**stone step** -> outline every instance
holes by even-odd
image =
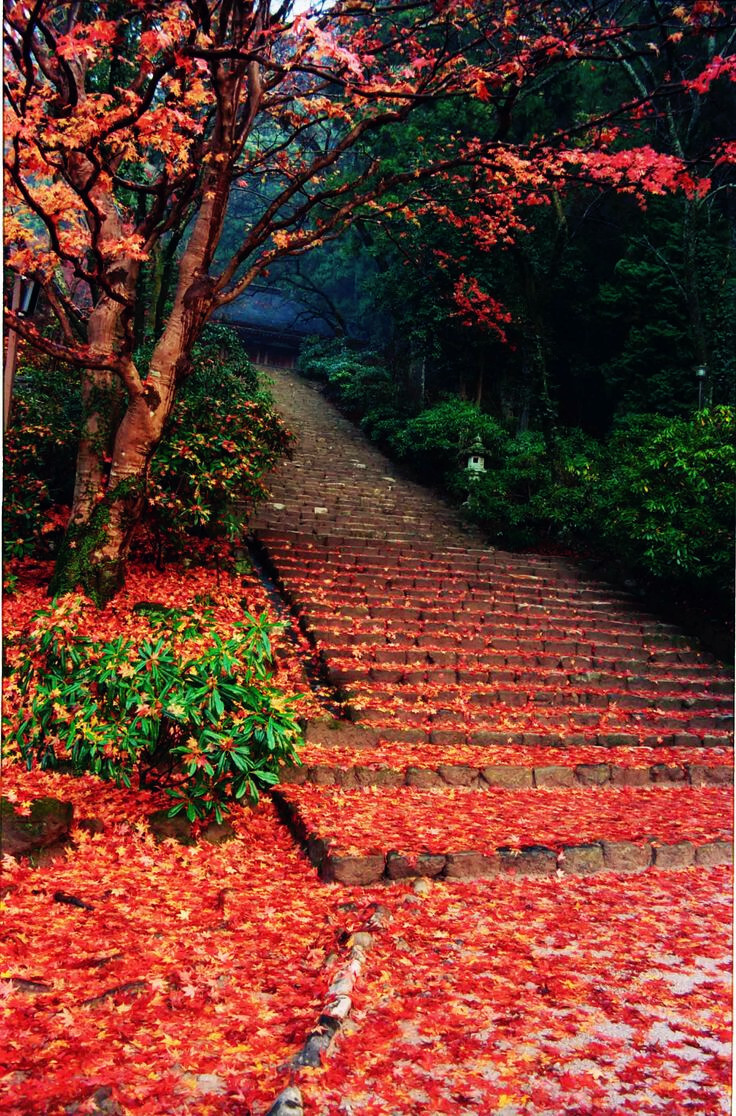
[[[306,785],[281,787],[273,795],[323,878],[355,886],[418,876],[456,878],[474,876],[589,874],[605,871],[626,872],[651,868],[672,869],[732,862],[732,789],[719,786],[595,786],[549,787],[540,790],[446,786],[424,789],[413,786],[344,788]]]

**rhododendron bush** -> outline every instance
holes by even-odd
[[[45,608],[28,586],[6,602],[7,657],[11,672],[5,686],[5,758],[20,757],[30,766],[90,771],[129,786],[134,777],[164,780],[174,801],[172,814],[184,810],[190,821],[222,816],[234,799],[258,797],[259,788],[277,783],[280,763],[295,760],[300,733],[296,717],[319,707],[317,700],[294,692],[305,681],[299,661],[283,646],[277,664],[272,639],[283,645],[282,630],[264,610],[257,617],[246,611],[242,577],[201,568],[156,573],[142,564],[134,568],[126,596],[98,612],[77,595],[69,594]],[[246,579],[251,600],[265,604],[259,585]]]

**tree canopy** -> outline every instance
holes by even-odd
[[[673,119],[680,99],[704,95],[718,78],[736,73],[733,56],[714,52],[732,19],[718,3],[565,3],[470,0],[340,0],[297,13],[289,0],[203,0],[10,3],[6,4],[6,185],[8,265],[41,283],[54,323],[44,331],[11,311],[7,321],[33,344],[81,369],[84,411],[72,518],[57,566],[56,589],[80,584],[101,600],[118,586],[142,503],[147,471],[205,321],[283,259],[297,257],[336,237],[358,220],[440,221],[485,249],[512,243],[529,228],[530,215],[572,185],[595,182],[623,194],[680,192],[697,199],[710,189],[704,165],[733,158],[733,143],[700,135],[698,152],[638,127],[665,102]],[[150,361],[136,356],[136,322],[146,277],[162,245],[177,241],[177,272],[171,304],[159,321]],[[463,313],[503,333],[506,312],[499,297],[459,266],[452,290]],[[617,75],[613,96],[553,99],[581,71]],[[400,127],[411,119],[437,128],[402,141]],[[469,103],[482,109],[483,127],[474,130],[465,113]],[[439,103],[451,108],[440,115],[426,112]],[[675,55],[690,59],[687,67],[674,66]]]

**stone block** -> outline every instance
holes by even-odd
[[[534,782],[537,787],[570,787],[575,785],[575,772],[573,768],[560,765],[547,765],[533,768],[534,777]]]
[[[394,787],[403,785],[405,781],[403,773],[385,767],[373,768],[361,765],[355,765],[354,770],[358,786],[373,786]]]
[[[386,736],[390,741],[395,742],[424,743],[427,738],[426,732],[422,728],[396,727],[392,727],[386,731]]]
[[[501,787],[508,789],[533,787],[533,775],[531,769],[509,765],[489,765],[482,769],[483,778],[490,786]]]
[[[446,869],[447,857],[439,854],[423,853],[417,857],[416,864],[417,872],[419,876],[433,878],[438,876]]]
[[[17,857],[28,855],[50,846],[54,846],[68,837],[73,818],[73,804],[51,797],[43,797],[33,801],[29,815],[21,815],[16,812],[11,802],[4,798],[0,800],[0,831],[2,842],[2,854]]]
[[[654,866],[664,869],[690,867],[695,861],[695,849],[691,841],[683,841],[668,845],[653,844]]]
[[[349,856],[329,855],[323,862],[321,868],[321,874],[324,879],[341,883],[347,886],[364,886],[378,882],[383,875],[385,867],[385,858],[379,854],[361,856]]]
[[[281,785],[302,785],[308,781],[309,772],[307,766],[284,766],[279,769],[279,781]]]
[[[451,786],[473,786],[477,781],[477,770],[466,765],[454,765],[442,764],[438,766],[438,772],[445,783]]]
[[[734,779],[734,772],[732,767],[728,766],[714,766],[690,764],[688,768],[690,782],[694,785],[725,785],[733,783]]]
[[[732,843],[721,840],[715,840],[695,849],[695,863],[700,866],[705,867],[709,867],[733,863],[733,847]]]
[[[558,866],[563,873],[574,875],[584,875],[593,874],[604,870],[605,866],[602,846],[598,842],[575,846],[566,846],[562,849],[564,855],[559,858]]]
[[[416,865],[406,856],[394,851],[388,853],[386,861],[386,874],[390,880],[395,880],[413,878],[419,875]]]
[[[224,820],[223,822],[219,823],[215,821],[210,822],[202,832],[201,836],[203,841],[216,846],[226,843],[232,840],[236,839],[237,835],[232,825],[228,820]]]
[[[280,1093],[271,1107],[268,1111],[267,1116],[303,1116],[304,1111],[301,1093],[297,1087],[289,1086]],[[299,1062],[295,1059],[295,1064],[320,1065],[319,1056],[316,1061]]]
[[[579,764],[575,766],[575,776],[578,782],[583,785],[602,785],[611,781],[611,766],[608,764],[601,763],[597,764]]]
[[[315,765],[309,767],[309,781],[320,786],[335,785],[336,781],[335,770],[327,765]]]
[[[597,738],[598,744],[605,747],[634,747],[638,745],[639,739],[636,735],[627,733],[598,733]]]
[[[476,745],[487,746],[495,746],[520,745],[522,741],[522,734],[513,732],[504,732],[480,730],[471,730],[470,737],[471,742]]]
[[[446,878],[458,879],[491,876],[498,874],[499,868],[499,858],[494,855],[487,855],[474,851],[463,851],[455,853],[449,853],[446,858],[445,873]]]
[[[671,764],[660,763],[650,766],[650,777],[652,782],[657,783],[671,783],[684,782],[686,777],[684,767],[678,764]]]
[[[498,850],[501,871],[508,874],[520,876],[546,876],[553,875],[557,868],[557,855],[554,850],[543,846],[528,846],[520,848],[502,848]]]
[[[422,788],[439,787],[445,785],[439,773],[434,770],[415,767],[408,767],[406,771],[405,781],[408,785]]]
[[[148,822],[156,842],[160,842],[167,839],[172,839],[183,845],[191,845],[195,844],[191,825],[183,812],[173,817],[168,817],[168,809],[164,808],[149,815]]]
[[[431,729],[429,737],[431,743],[435,745],[444,745],[453,746],[465,743],[465,734],[463,730],[459,729]]]
[[[626,767],[613,765],[611,769],[611,780],[614,785],[623,786],[640,786],[650,784],[650,770],[646,767]]]
[[[335,768],[335,775],[336,785],[350,789],[355,788],[359,785],[355,770],[352,766],[348,768]]]
[[[605,867],[611,870],[625,872],[638,871],[648,868],[652,862],[652,846],[648,843],[640,845],[633,842],[623,841],[613,842],[601,841]]]

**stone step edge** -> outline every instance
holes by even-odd
[[[388,741],[420,744],[425,743],[445,744],[462,743],[480,748],[499,745],[511,747],[515,745],[536,746],[542,743],[546,746],[563,749],[580,743],[605,750],[612,747],[642,747],[642,740],[634,734],[623,731],[604,731],[579,739],[581,732],[564,732],[554,728],[544,733],[526,733],[517,729],[499,730],[471,729],[466,733],[456,728],[435,728],[435,734],[446,732],[470,738],[462,741],[451,741],[441,738],[432,742],[432,729],[412,728],[390,725],[379,726],[360,719],[362,711],[348,706],[342,716],[311,717],[301,722],[304,741],[326,747],[347,746],[359,751]],[[706,753],[712,747],[731,747],[733,743],[730,732],[704,732],[702,736],[685,731],[655,734],[651,733],[649,747],[679,747],[702,748]],[[526,742],[522,737],[526,735],[536,737]],[[666,736],[685,738],[667,741]]]
[[[405,785],[424,789],[443,786],[491,787],[509,789],[542,788],[560,788],[576,786],[638,786],[654,784],[661,785],[725,785],[734,783],[734,767],[727,763],[713,765],[660,763],[638,766],[625,766],[607,763],[590,763],[547,765],[496,764],[481,766],[466,764],[440,764],[424,767],[413,764],[402,770],[383,763],[378,767],[355,763],[347,767],[308,763],[297,766],[281,766],[279,782],[283,785],[334,785],[346,788],[377,786],[395,787]]]
[[[733,845],[718,838],[699,845],[687,840],[668,844],[652,838],[643,843],[599,840],[578,845],[564,845],[559,850],[543,845],[503,846],[490,853],[467,850],[450,851],[440,854],[424,853],[408,856],[396,851],[361,855],[342,855],[332,850],[328,841],[308,830],[296,806],[274,790],[272,794],[282,817],[323,881],[352,886],[367,886],[421,877],[446,880],[504,876],[584,876],[608,872],[636,872],[651,869],[707,868],[733,863]]]

